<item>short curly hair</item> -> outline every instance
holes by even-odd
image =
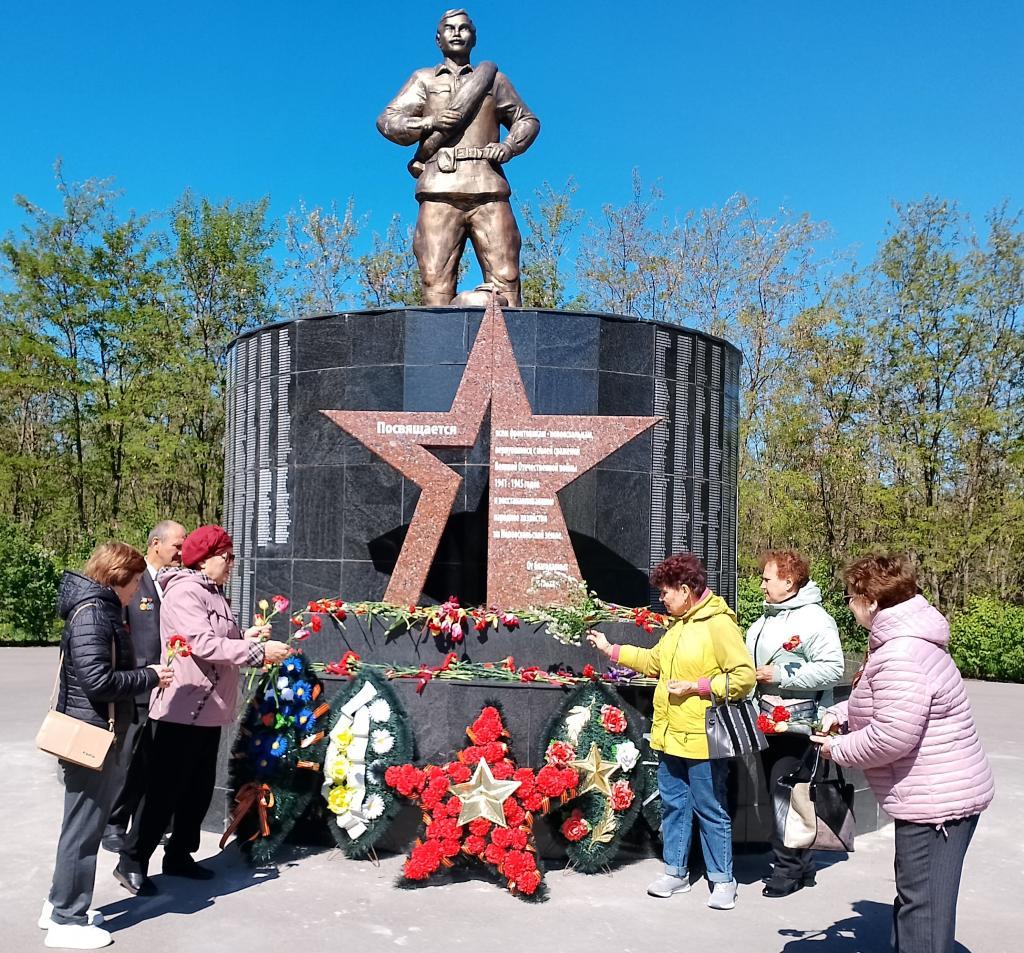
[[[867,556],[849,563],[842,571],[841,575],[848,592],[853,595],[860,596],[877,603],[879,609],[886,609],[910,599],[919,593],[916,571],[909,557],[904,554],[891,553]]]
[[[759,566],[762,571],[769,563],[775,563],[777,574],[780,578],[790,578],[798,591],[810,580],[810,565],[808,560],[795,550],[791,549],[764,551],[759,558]]]
[[[706,571],[700,559],[691,553],[680,553],[669,557],[656,566],[650,574],[650,584],[656,588],[679,588],[685,585],[699,596],[703,593],[706,587],[707,577]]]

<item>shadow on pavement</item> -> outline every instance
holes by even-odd
[[[780,953],[797,953],[826,950],[830,953],[878,953],[890,949],[892,918],[892,906],[874,901],[856,901],[851,906],[854,916],[845,918],[822,930],[806,931],[783,929],[779,931],[781,937],[793,937],[782,949]],[[972,953],[960,943],[954,945],[954,953]]]
[[[278,879],[278,871],[274,868],[252,868],[245,863],[236,848],[231,847],[213,857],[201,859],[202,865],[215,871],[217,876],[213,880],[197,881],[154,873],[152,880],[159,893],[148,897],[126,897],[100,908],[106,920],[104,927],[114,933],[131,927],[139,923],[169,914],[192,914],[216,905],[216,899]]]

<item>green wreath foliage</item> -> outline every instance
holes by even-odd
[[[639,785],[642,791],[642,817],[654,835],[660,837],[663,808],[658,783],[659,754],[650,747],[649,736],[645,735],[643,741],[640,760],[638,767],[642,780]]]
[[[590,791],[570,801],[555,814],[560,838],[564,842],[572,865],[583,873],[595,873],[607,868],[614,862],[623,838],[640,815],[645,791],[645,781],[640,762],[644,742],[639,727],[626,713],[622,699],[613,688],[596,681],[581,685],[569,694],[549,724],[542,759],[552,764],[552,743],[558,742],[572,745],[576,760],[585,759],[594,744],[600,749],[602,761],[617,762],[616,748],[630,742],[636,749],[637,759],[627,771],[620,766],[611,776],[612,784],[625,780],[633,794],[630,804],[623,810],[614,810],[610,797],[599,791]],[[602,711],[606,706],[619,710],[627,722],[622,732],[609,731],[602,723]],[[581,839],[572,839],[565,834],[580,833],[579,821],[584,822],[589,830]]]
[[[270,864],[299,819],[309,807],[320,783],[320,769],[326,744],[324,732],[329,709],[324,700],[322,683],[300,652],[260,676],[247,702],[233,746],[229,774],[229,786],[236,800],[235,812],[239,810],[238,797],[254,791],[248,785],[263,786],[264,800],[273,802],[265,809],[270,834],[264,835],[260,828],[260,813],[255,803],[251,803],[237,829],[241,852],[250,864],[261,867]]]
[[[388,767],[409,762],[413,759],[415,744],[409,718],[388,680],[370,668],[364,668],[347,689],[333,698],[324,758],[324,774],[321,792],[330,831],[335,842],[349,858],[367,857],[387,831],[401,807],[402,799],[385,783],[384,774]],[[370,732],[384,731],[394,742],[388,750],[380,753],[373,752],[372,740],[367,742],[363,772],[347,758],[339,743],[347,732],[351,736],[350,716],[343,714],[344,707],[363,693],[369,695],[368,684],[373,690],[372,699],[359,708],[369,706],[368,715],[382,716],[386,705],[387,717],[369,717]],[[350,799],[352,787],[345,782],[353,778],[342,761],[354,767],[357,775],[361,774],[364,787],[360,808],[354,811],[343,805]],[[366,807],[374,803],[381,811],[369,817]],[[352,825],[349,829],[342,825],[347,822]]]

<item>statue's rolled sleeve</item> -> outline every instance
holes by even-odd
[[[540,129],[539,119],[533,114],[504,74],[499,74],[495,82],[494,90],[496,113],[499,120],[509,131],[504,141],[517,156],[525,152],[538,136]]]
[[[410,128],[409,119],[420,119],[424,114],[427,97],[426,87],[418,73],[410,77],[398,94],[385,108],[377,120],[377,127],[380,133],[391,141],[404,146],[416,143],[420,137],[420,130]]]

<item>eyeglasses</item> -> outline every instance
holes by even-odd
[[[226,563],[234,562],[236,558],[234,553],[220,553],[219,556],[224,559]]]
[[[858,594],[845,594],[844,599],[847,605],[850,605],[854,599],[858,598]]]

